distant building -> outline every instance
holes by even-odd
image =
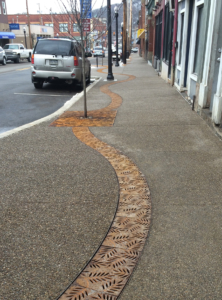
[[[31,26],[31,33],[33,41],[33,45],[40,38],[44,37],[48,37],[48,35],[52,36],[51,28],[53,31],[54,37],[73,37],[78,40],[80,39],[80,35],[77,22],[74,17],[73,17],[68,14],[57,14],[30,14],[29,18]],[[100,20],[96,18],[91,18],[91,32],[97,32],[97,38],[95,39],[91,33],[91,39],[93,39],[93,43],[96,42],[100,43],[105,40],[106,34],[106,25]],[[25,14],[18,14],[14,15],[8,15],[8,23],[19,24],[21,28],[28,24],[28,16]],[[44,32],[37,32],[37,28],[42,29]],[[20,39],[24,39],[23,38],[20,31]],[[91,44],[91,41],[88,41],[88,44]],[[34,27],[34,25],[38,25],[38,27]],[[17,35],[15,31],[13,32]]]
[[[6,1],[4,0],[0,0],[0,46],[4,46],[6,44],[10,42],[10,39],[14,39],[15,38],[14,34],[10,33],[10,29],[9,28],[7,14]]]
[[[28,25],[26,24],[19,24],[11,23],[14,25],[18,25],[17,29],[11,29],[11,30],[15,35],[14,43],[21,43],[27,48],[33,48],[38,40],[42,38],[53,38],[54,36],[54,31],[53,27],[44,26],[40,25],[33,25],[35,24],[30,25],[31,39],[30,38]],[[9,25],[12,27],[10,23]]]

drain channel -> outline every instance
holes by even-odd
[[[151,208],[150,193],[145,178],[133,162],[119,151],[96,138],[87,127],[73,127],[73,132],[77,138],[103,155],[112,165],[117,175],[120,188],[119,202],[116,215],[109,231],[98,251],[83,271],[73,283],[61,297],[60,300],[102,299],[109,300],[115,300],[120,294],[127,282],[140,256],[148,234],[151,217]]]
[[[72,129],[76,137],[88,146],[97,151],[107,159],[113,167],[116,173],[119,184],[119,201],[116,214],[109,230],[103,242],[92,259],[81,273],[60,297],[58,300],[90,300],[94,299],[116,300],[122,291],[130,277],[137,263],[143,249],[148,234],[151,218],[151,202],[149,189],[145,178],[138,168],[129,158],[119,151],[96,138],[90,131],[88,127],[93,126],[103,126],[105,123],[90,121],[86,124],[84,120],[77,118],[77,111],[74,116],[72,112],[66,112],[66,115],[62,116],[51,125],[56,126],[74,126]],[[136,77],[130,75],[120,74],[128,77],[128,79],[116,82],[112,82],[100,87],[100,91],[110,96],[112,101],[107,107],[94,112],[98,113],[100,117],[106,113],[115,112],[122,102],[122,98],[109,90],[110,85],[130,81]],[[106,126],[113,126],[113,122],[109,122]],[[98,71],[103,72],[103,69]]]

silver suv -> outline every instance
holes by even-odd
[[[82,86],[83,80],[82,67],[83,59],[85,59],[85,77],[87,82],[90,83],[91,71],[91,64],[86,57],[82,58],[82,52],[80,44],[73,40],[69,39],[52,38],[46,39],[40,39],[36,45],[33,52],[32,59],[31,76],[32,82],[37,89],[42,88],[44,82],[53,82],[64,81],[69,84],[81,84]]]
[[[1,64],[6,65],[6,63],[7,59],[6,54],[3,48],[0,46],[0,62]]]

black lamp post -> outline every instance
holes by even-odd
[[[115,66],[117,67],[119,66],[118,57],[118,8],[116,5],[114,9],[116,20],[116,61]]]
[[[126,57],[127,60],[129,57],[128,47],[127,43],[128,39],[128,29],[126,29],[126,38],[125,47],[126,51],[125,49]]]
[[[26,28],[24,26],[23,29],[25,40],[25,45],[27,49],[27,47],[26,34]]]
[[[114,77],[112,71],[112,50],[111,46],[112,40],[111,23],[111,7],[110,0],[107,0],[107,20],[108,38],[108,73],[107,80],[114,80]]]
[[[124,61],[123,54],[124,56],[123,45],[123,22],[121,22],[122,38],[122,62]]]

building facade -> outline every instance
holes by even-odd
[[[182,92],[191,102],[195,103],[194,107],[197,112],[201,114],[205,114],[210,121],[217,126],[222,126],[222,119],[221,115],[222,111],[222,38],[222,0],[147,0],[146,4],[146,9],[148,29],[148,51],[147,56],[142,56],[151,63],[165,81],[175,86],[179,92]],[[141,48],[143,48],[143,42],[141,39]],[[141,2],[141,9],[143,6],[143,2]]]
[[[10,42],[11,40],[15,38],[14,34],[10,32],[9,26],[8,23],[7,13],[6,2],[5,0],[0,0],[0,46],[2,46],[2,47],[6,44]]]
[[[4,0],[0,0],[0,32],[7,31],[9,31],[8,21],[7,14],[6,1]]]
[[[53,30],[54,37],[71,37],[79,40],[80,38],[79,28],[77,22],[74,17],[68,14],[33,14],[29,15],[29,19],[31,27],[31,36],[33,40],[33,46],[39,38],[49,37],[52,33],[50,29],[51,27]],[[96,18],[92,18],[91,21],[91,28],[90,41],[87,42],[88,45],[94,45],[99,44],[106,41],[106,25],[103,21]],[[8,24],[19,24],[21,28],[28,24],[28,16],[25,14],[18,15],[8,15]],[[37,29],[37,24],[38,26],[39,29]],[[40,30],[40,32],[37,31]]]

